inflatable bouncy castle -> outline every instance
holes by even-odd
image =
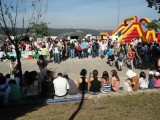
[[[151,21],[147,18],[143,18],[139,20],[138,20],[137,16],[134,16],[124,19],[124,22],[117,27],[119,28],[117,28],[112,32],[112,36],[118,36],[119,38],[118,37],[118,42],[120,42],[121,44],[122,40],[123,40],[125,44],[130,43],[132,39],[137,38],[137,39],[142,38],[147,42],[152,42],[156,40],[156,34],[154,30],[152,29],[146,29],[148,30],[144,31],[141,24],[143,23],[141,22],[146,22],[147,24]]]
[[[106,39],[105,38],[110,36],[110,33],[108,32],[101,32],[99,36],[100,40]]]

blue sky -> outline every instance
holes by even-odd
[[[90,29],[105,30],[114,29],[117,27],[118,19],[118,0],[52,0],[48,0],[48,8],[47,13],[45,17],[45,22],[50,23],[48,26],[51,28],[72,28],[81,29],[85,28]],[[159,15],[160,16],[154,8],[149,8],[148,9],[146,0],[119,0],[120,1],[119,8],[119,24],[122,23],[124,18],[132,16],[138,16],[139,19],[146,17],[150,19],[151,20],[155,19],[159,19]]]

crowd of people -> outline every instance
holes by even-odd
[[[155,72],[151,71],[148,73],[141,71],[139,75],[134,72],[133,70],[129,69],[126,73],[127,78],[123,83],[121,77],[119,77],[116,70],[106,71],[104,71],[100,76],[98,70],[93,70],[90,74],[88,78],[87,75],[87,70],[83,68],[80,72],[80,77],[76,82],[69,78],[70,77],[66,74],[58,73],[56,77],[53,72],[49,70],[48,69],[42,77],[41,74],[36,71],[30,71],[32,72],[26,71],[23,75],[22,87],[21,85],[20,87],[20,78],[19,73],[14,73],[14,78],[11,78],[10,74],[2,75],[4,74],[0,73],[0,98],[1,102],[5,105],[7,105],[8,101],[16,102],[17,101],[21,100],[22,98],[31,99],[39,98],[48,99],[54,99],[54,97],[63,97],[67,95],[88,94],[94,95],[103,94],[107,94],[111,92],[112,91],[116,92],[121,91],[131,92],[139,90],[154,89],[160,89],[160,58],[157,63],[157,71]]]
[[[130,44],[126,43],[124,44],[123,42],[120,44],[117,39],[110,39],[109,37],[105,40],[93,39],[89,40],[85,39],[74,41],[61,40],[57,39],[53,40],[50,38],[46,41],[41,41],[43,40],[37,41],[32,40],[28,42],[21,41],[18,45],[21,52],[23,51],[34,59],[38,59],[40,55],[43,55],[44,59],[47,60],[52,60],[56,63],[61,63],[61,62],[66,60],[69,58],[73,59],[76,58],[82,59],[87,58],[91,56],[92,58],[101,57],[102,59],[106,57],[107,56],[108,58],[107,63],[111,66],[115,66],[119,69],[117,70],[122,70],[124,65],[127,65],[130,69],[137,68],[141,65],[146,62],[147,63],[153,62],[160,56],[159,51],[160,53],[160,43],[156,42],[151,43],[143,42],[139,39],[134,38],[131,42]],[[8,52],[15,52],[15,47],[8,41],[5,42],[0,44],[0,60],[2,61],[6,58],[10,59],[7,55]]]
[[[10,73],[6,75],[0,74],[0,92],[1,100],[5,104],[9,103],[6,101],[17,101],[23,98],[28,98],[30,99],[35,98],[54,99],[54,97],[63,97],[67,95],[75,95],[79,93],[82,94],[89,94],[96,95],[100,93],[107,94],[111,91],[118,92],[116,91],[123,90],[129,92],[140,90],[151,89],[156,88],[160,88],[160,59],[158,59],[157,66],[157,72],[150,71],[148,74],[142,71],[139,76],[133,71],[133,67],[138,67],[139,61],[146,62],[153,62],[157,60],[160,56],[160,48],[159,44],[155,42],[146,44],[136,39],[132,40],[130,44],[120,44],[115,40],[110,39],[102,41],[96,39],[94,40],[81,40],[69,42],[70,41],[51,41],[50,38],[47,42],[42,42],[30,41],[30,43],[26,42],[21,42],[19,45],[19,51],[34,52],[33,55],[36,60],[37,58],[37,65],[39,66],[40,74],[36,71],[26,71],[23,75],[23,79],[21,87],[20,84],[20,77],[19,72],[17,68],[17,61],[15,57],[10,57]],[[111,66],[116,66],[121,71],[124,65],[129,65],[129,69],[126,74],[128,78],[122,83],[121,79],[118,75],[116,70],[111,70],[108,74],[108,71],[104,71],[100,78],[98,70],[94,70],[87,78],[87,69],[82,69],[80,73],[80,77],[76,83],[66,75],[61,74],[63,73],[58,73],[56,77],[52,71],[47,70],[48,60],[52,59],[55,63],[59,63],[68,59],[69,58],[74,59],[76,56],[80,59],[89,58],[87,57],[92,56],[92,58],[99,57],[103,58],[108,55],[107,63]],[[15,52],[14,47],[10,47],[9,48],[10,44],[6,43],[0,46],[0,58],[2,62],[5,58],[4,57],[8,51]],[[14,78],[9,77],[14,74]]]

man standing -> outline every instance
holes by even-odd
[[[72,40],[72,43],[70,45],[70,56],[71,58],[75,58],[75,45]]]
[[[88,59],[88,52],[87,43],[84,41],[82,41],[82,45],[81,43],[83,50],[84,58],[87,57]]]
[[[70,87],[69,86],[67,79],[66,79],[62,77],[62,73],[58,73],[57,78],[53,80],[54,87],[55,91],[55,96],[59,97],[63,97],[63,96],[67,95],[67,91],[68,91]]]

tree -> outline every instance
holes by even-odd
[[[43,0],[0,0],[0,27],[8,38],[11,43],[15,46],[16,56],[17,54],[18,67],[20,75],[21,80],[22,82],[22,71],[20,57],[21,52],[19,50],[18,45],[23,36],[29,36],[30,34],[29,32],[31,25],[32,22],[38,23],[44,14],[46,14],[47,11],[47,0],[45,0],[45,4]],[[21,28],[21,32],[19,33],[18,34],[17,28]],[[45,5],[46,3],[46,5],[43,11],[42,9],[42,4]],[[10,37],[13,36],[13,39]],[[22,83],[21,81],[20,83]]]
[[[147,7],[151,8],[154,7],[156,11],[157,10],[159,14],[160,12],[160,0],[147,0],[145,1],[149,4],[148,5]],[[160,17],[159,20],[160,22]]]
[[[159,29],[160,31],[160,22],[159,21],[154,19],[153,21],[152,19],[152,21],[148,23],[146,22],[142,22],[142,25],[146,28],[155,30],[157,33]]]
[[[148,23],[146,27],[150,29],[152,29],[156,31],[157,33],[159,29],[160,31],[160,22],[157,20],[153,20],[149,23]]]
[[[33,22],[32,25],[32,27],[31,28],[33,33],[36,33],[37,36],[40,37],[48,36],[48,28],[47,23],[43,22],[37,23]]]

